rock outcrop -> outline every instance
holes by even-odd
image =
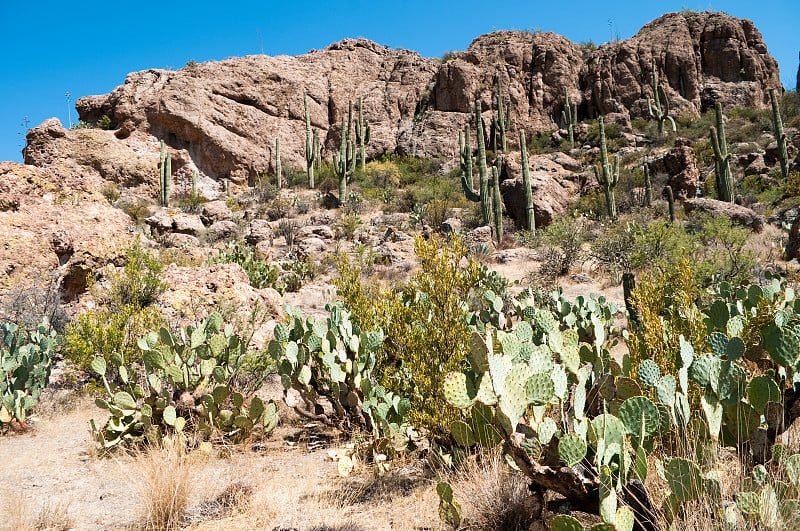
[[[495,79],[500,78],[510,114],[510,130],[545,131],[557,128],[566,93],[577,103],[579,120],[613,112],[623,124],[647,114],[647,97],[652,95],[649,78],[653,59],[674,110],[704,111],[717,99],[725,105],[767,106],[769,88],[780,86],[777,65],[752,22],[717,13],[669,13],[643,27],[633,38],[595,47],[576,44],[552,33],[501,31],[476,38],[466,51],[456,52],[445,60],[429,59],[410,51],[389,49],[364,39],[348,39],[298,57],[249,56],[187,66],[177,71],[149,70],[128,74],[125,83],[106,95],[83,97],[76,104],[81,120],[93,124],[108,115],[113,131],[90,129],[65,130],[55,121],[48,121],[30,131],[24,161],[42,167],[77,165],[105,178],[157,198],[158,139],[166,141],[173,159],[173,195],[187,192],[195,168],[199,174],[198,190],[209,200],[220,196],[227,181],[237,185],[252,184],[260,174],[274,172],[274,139],[279,138],[284,166],[304,167],[305,131],[303,93],[307,91],[311,125],[321,133],[323,158],[329,159],[338,147],[342,118],[347,116],[349,101],[363,95],[364,115],[371,125],[372,138],[366,149],[369,158],[387,151],[426,156],[457,157],[457,131],[469,120],[476,97],[482,102],[488,123]]]

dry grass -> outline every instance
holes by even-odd
[[[30,503],[25,499],[21,493],[16,493],[5,491],[2,496],[3,502],[0,506],[2,510],[0,521],[0,529],[12,531],[32,531],[37,530],[64,531],[75,528],[73,520],[68,514],[69,504],[60,504],[52,505],[47,501],[35,512],[31,511]]]
[[[134,480],[136,491],[140,499],[142,513],[140,522],[134,528],[149,531],[163,531],[179,529],[187,509],[189,496],[192,486],[191,476],[193,460],[176,447],[167,446],[163,448],[151,448],[138,454],[132,468],[138,475]]]
[[[524,475],[511,469],[498,453],[483,456],[479,455],[469,459],[453,483],[455,497],[461,505],[463,518],[468,529],[476,531],[514,531],[531,529],[535,522],[541,522],[541,505],[528,489],[528,480]]]

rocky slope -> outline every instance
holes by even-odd
[[[307,91],[312,126],[321,132],[324,158],[329,159],[338,147],[341,120],[347,113],[349,100],[364,96],[364,114],[372,126],[372,140],[366,149],[372,158],[386,151],[456,158],[458,129],[468,120],[476,97],[489,117],[495,79],[500,76],[511,111],[511,132],[524,127],[529,133],[557,128],[566,93],[577,103],[579,120],[615,112],[618,123],[647,115],[647,97],[652,95],[650,76],[653,59],[675,110],[704,111],[717,99],[726,105],[767,106],[769,88],[780,86],[778,69],[754,23],[719,13],[670,13],[644,26],[635,37],[597,47],[576,44],[552,33],[496,32],[476,38],[467,50],[451,54],[444,60],[424,58],[414,52],[390,49],[366,40],[346,40],[298,57],[250,56],[187,66],[177,71],[149,70],[129,74],[124,84],[109,94],[78,99],[77,108],[82,120],[91,124],[108,115],[113,131],[90,129],[65,130],[53,119],[30,131],[24,162],[43,167],[81,166],[86,171],[156,197],[158,138],[166,141],[172,153],[176,194],[188,185],[193,169],[199,170],[201,192],[211,199],[221,192],[225,178],[239,184],[252,183],[260,174],[273,172],[275,138],[279,138],[284,166],[304,167],[305,130],[303,92]]]

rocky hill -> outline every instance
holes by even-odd
[[[106,95],[82,97],[76,104],[81,120],[92,125],[108,115],[111,129],[64,129],[54,118],[31,130],[24,153],[26,164],[91,173],[156,198],[158,142],[162,138],[171,149],[177,193],[190,182],[193,170],[199,170],[199,191],[210,199],[222,192],[224,179],[237,184],[253,183],[258,175],[273,172],[275,139],[280,139],[283,164],[304,167],[305,130],[303,92],[307,92],[312,126],[319,131],[326,160],[338,149],[341,118],[347,115],[349,101],[363,96],[364,114],[373,128],[367,156],[376,157],[385,151],[456,158],[458,131],[469,118],[477,97],[488,115],[491,108],[495,78],[500,77],[510,104],[510,130],[524,129],[529,133],[557,129],[567,93],[578,105],[578,120],[604,115],[624,126],[633,118],[646,116],[653,60],[675,110],[704,111],[719,99],[726,106],[766,107],[769,88],[780,87],[778,68],[754,23],[719,13],[669,13],[643,27],[633,38],[599,46],[576,44],[557,34],[502,31],[480,36],[464,51],[451,53],[442,60],[425,58],[414,52],[391,49],[363,39],[348,39],[297,57],[250,56],[187,66],[177,71],[149,70],[129,74],[125,83]]]

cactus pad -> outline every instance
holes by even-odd
[[[584,527],[576,518],[565,515],[558,515],[552,520],[551,527],[551,531],[584,531]]]
[[[523,343],[531,341],[533,335],[533,331],[531,325],[526,321],[521,321],[514,327],[514,332],[519,340]]]
[[[639,384],[633,379],[625,377],[618,377],[616,383],[616,399],[625,400],[634,396],[638,396],[642,394]]]
[[[497,396],[494,391],[489,373],[485,371],[479,378],[476,400],[481,403],[488,406],[492,406],[497,404]]]
[[[452,405],[460,409],[465,409],[472,405],[475,399],[476,391],[472,382],[464,373],[456,372],[451,372],[444,378],[443,385],[443,393],[445,400]]]
[[[476,443],[476,438],[471,427],[466,423],[457,419],[451,423],[450,430],[454,438],[458,444],[464,447],[469,447]]]
[[[649,387],[657,387],[661,374],[660,369],[656,363],[649,359],[645,359],[640,365],[638,369],[638,377],[643,383]]]
[[[785,328],[781,329],[774,325],[770,325],[762,334],[764,341],[764,347],[777,364],[784,367],[790,367],[794,366],[800,352],[800,339],[794,330],[789,328]]]
[[[552,371],[554,363],[552,354],[546,345],[542,345],[534,348],[530,356],[529,365],[534,373],[543,373]]]
[[[477,332],[473,332],[470,337],[469,342],[470,351],[469,356],[469,360],[473,370],[478,373],[486,372],[489,368],[488,363],[489,349],[481,334]]]
[[[505,385],[506,377],[512,366],[512,361],[510,357],[503,355],[490,355],[488,364],[489,368],[489,372],[495,392],[498,396],[502,396],[505,392]]]
[[[546,416],[542,421],[537,428],[537,435],[540,443],[545,446],[550,443],[551,439],[553,438],[558,430],[558,426],[552,418]]]
[[[536,314],[534,318],[535,325],[540,332],[545,333],[549,332],[556,327],[556,320],[552,313],[548,310],[540,309]]]
[[[620,407],[619,417],[628,433],[638,438],[650,435],[654,433],[658,430],[660,421],[660,415],[657,406],[647,398],[642,396],[638,396],[627,399]]]
[[[689,377],[702,389],[710,388],[714,389],[718,387],[719,374],[720,368],[720,360],[715,356],[706,354],[696,358],[689,368]]]
[[[665,375],[660,378],[657,386],[656,387],[656,396],[661,403],[669,406],[673,406],[675,402],[675,397],[677,386],[676,379],[671,375]]]
[[[696,464],[686,459],[680,458],[674,458],[667,463],[664,469],[665,477],[673,495],[678,502],[683,503],[699,498],[702,481],[700,470]]]
[[[498,414],[501,414],[500,419],[508,434],[513,433],[516,429],[518,423],[527,408],[528,402],[526,395],[526,388],[511,379],[506,385],[505,393],[499,397],[498,408]]]
[[[734,336],[730,338],[727,344],[725,354],[728,360],[735,360],[740,358],[745,354],[746,347],[742,339]]]
[[[274,336],[277,341],[282,342],[288,341],[290,336],[290,331],[287,325],[283,323],[277,323],[274,329]]]
[[[570,435],[566,435],[560,439],[558,447],[559,456],[564,463],[569,467],[573,467],[580,463],[586,455],[587,451],[587,446],[585,441],[580,436],[571,434]]]
[[[734,316],[727,322],[726,329],[727,333],[730,338],[736,337],[740,337],[744,329],[745,321],[744,316]]]
[[[621,446],[624,444],[625,432],[625,427],[621,420],[614,416],[609,414],[601,414],[591,420],[591,427],[592,429],[590,433],[594,438],[590,439],[594,442],[598,440],[604,440],[606,445],[616,443]]]
[[[729,341],[727,336],[719,332],[712,332],[708,338],[708,342],[711,349],[717,356],[721,357],[725,355],[727,347]]]
[[[554,395],[555,390],[552,378],[549,373],[535,373],[526,381],[524,388],[527,399],[532,405],[543,406],[550,402]]]

